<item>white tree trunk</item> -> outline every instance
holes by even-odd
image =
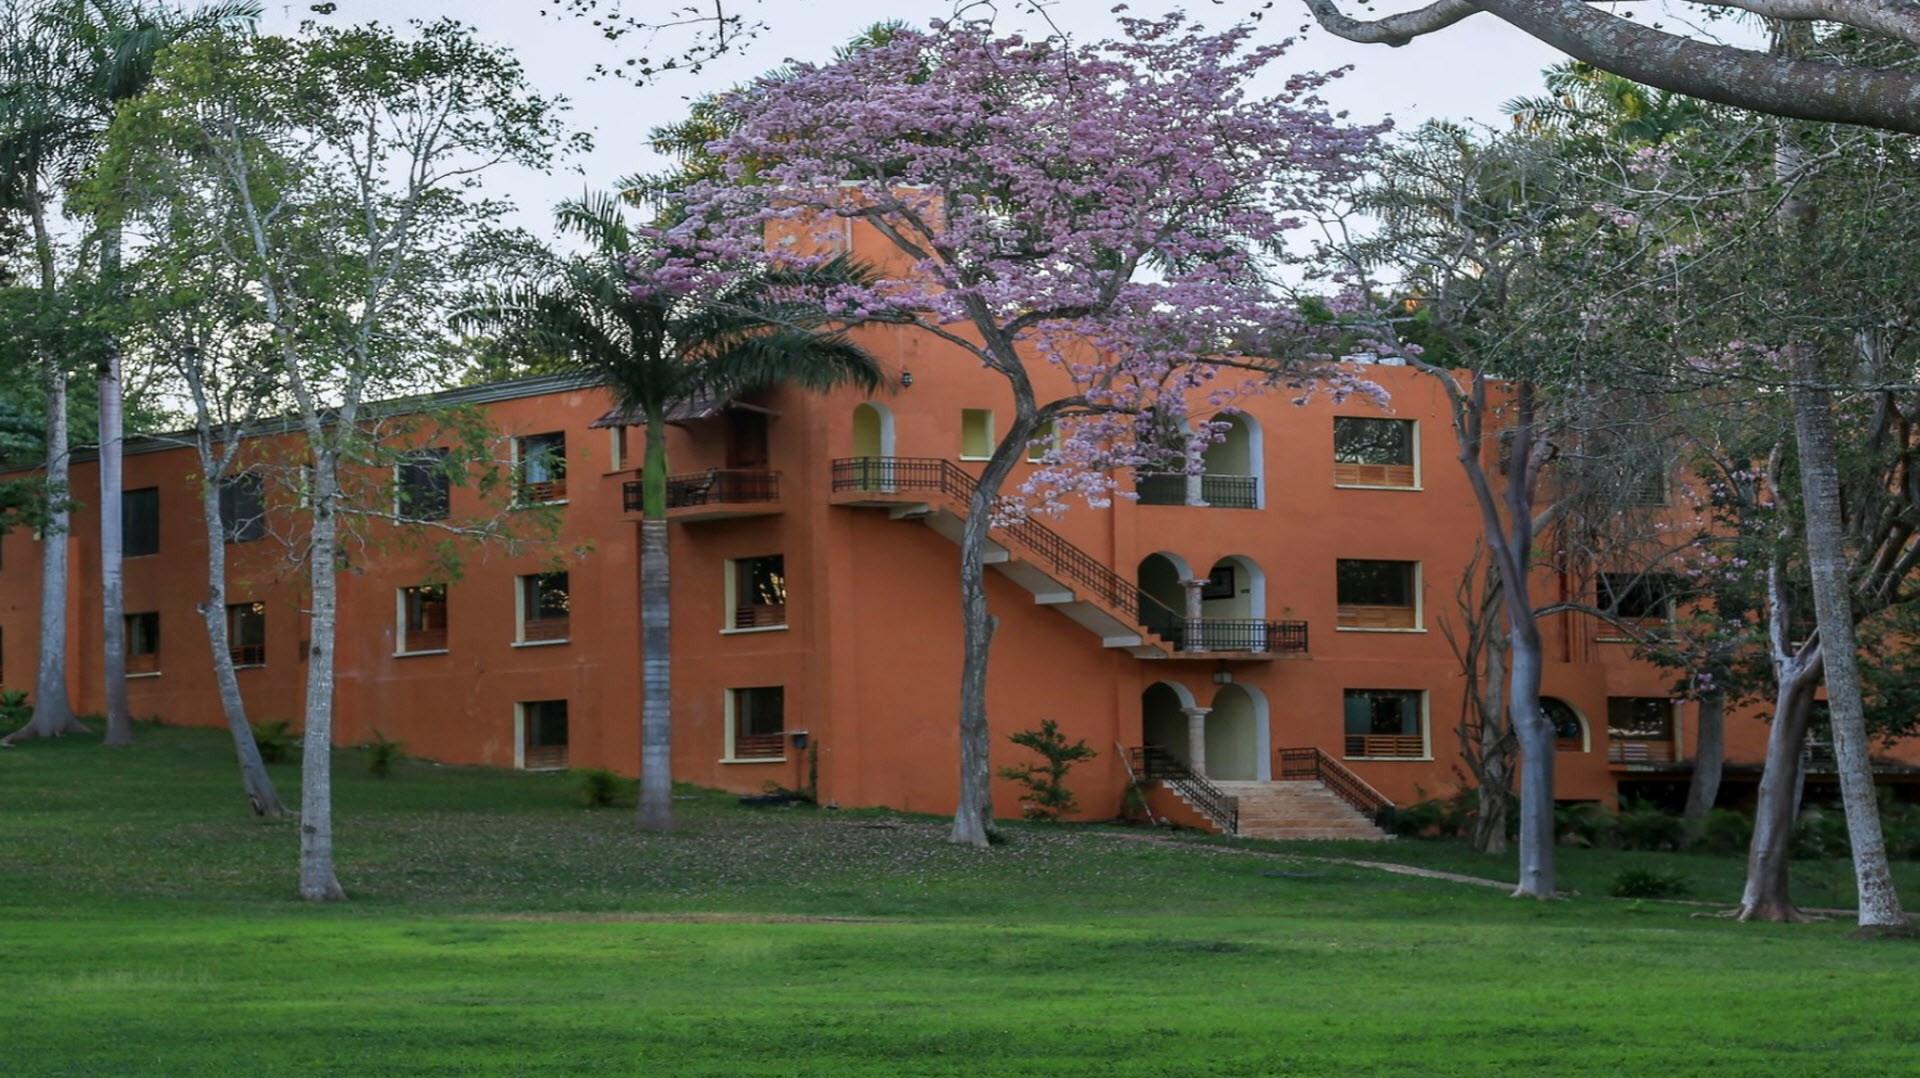
[[[646,831],[666,831],[672,828],[670,563],[669,558],[669,524],[665,519],[645,518],[640,524],[643,639],[643,698],[640,794],[636,817],[639,828]]]
[[[331,773],[332,709],[334,689],[334,641],[337,604],[337,540],[336,499],[338,458],[310,435],[313,446],[311,532],[309,544],[311,603],[303,747],[299,894],[308,901],[340,901],[346,897],[335,875],[331,812]]]
[[[1518,881],[1514,896],[1547,899],[1555,896],[1554,833],[1554,730],[1539,702],[1543,663],[1541,639],[1532,617],[1523,625],[1515,625],[1512,632],[1509,708],[1520,749],[1520,808]]]
[[[216,681],[223,711],[235,749],[245,795],[251,811],[257,816],[278,817],[286,813],[264,764],[250,726],[235,673],[227,627],[226,608],[224,525],[220,515],[218,483],[203,480],[201,504],[208,541],[207,571],[208,581],[207,597],[199,607],[210,644]],[[203,478],[214,472],[207,447],[201,447]]]
[[[1821,638],[1837,768],[1847,820],[1859,898],[1858,922],[1862,927],[1895,928],[1906,924],[1888,864],[1868,749],[1844,537],[1837,453],[1828,393],[1808,383],[1819,374],[1810,350],[1803,350],[1803,361],[1796,365],[1802,380],[1791,393],[1806,525],[1805,536],[1814,607]]]
[[[133,742],[127,694],[123,572],[122,361],[117,341],[107,341],[107,353],[99,366],[99,511],[106,722],[104,745],[123,746]],[[103,254],[103,264],[118,264],[116,236],[113,257]]]
[[[42,528],[40,629],[32,719],[27,725],[7,736],[7,742],[38,737],[56,737],[71,732],[87,732],[73,715],[68,693],[66,655],[70,519],[66,373],[58,360],[50,360],[47,381],[47,495],[52,507]]]
[[[1749,851],[1746,883],[1737,916],[1742,920],[1794,922],[1806,920],[1790,900],[1790,837],[1797,810],[1797,796],[1813,680],[1820,664],[1817,653],[1791,659],[1779,677]]]
[[[1698,740],[1683,818],[1694,823],[1704,820],[1716,802],[1724,767],[1724,724],[1725,694],[1715,692],[1699,700],[1699,729]]]

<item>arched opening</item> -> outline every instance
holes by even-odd
[[[862,487],[874,490],[888,490],[892,488],[892,475],[888,463],[895,455],[895,434],[893,418],[890,411],[882,403],[870,401],[855,406],[852,418],[853,456],[869,463],[862,465]]]
[[[1583,753],[1590,751],[1590,733],[1586,721],[1576,708],[1565,701],[1555,697],[1541,697],[1542,710],[1554,729],[1556,752]]]
[[[1266,583],[1264,573],[1251,558],[1231,554],[1214,563],[1201,590],[1201,616],[1209,650],[1230,651],[1266,651],[1268,646],[1264,625],[1266,617]]]
[[[1248,415],[1236,412],[1215,416],[1216,438],[1204,451],[1204,474],[1201,478],[1201,498],[1206,504],[1217,507],[1258,509],[1264,505],[1263,474],[1263,438],[1258,422]]]
[[[1222,780],[1267,781],[1271,779],[1269,714],[1266,698],[1255,688],[1232,682],[1222,687],[1215,695],[1205,722],[1206,769],[1208,777]]]
[[[1138,435],[1141,450],[1148,460],[1135,474],[1135,490],[1139,503],[1145,505],[1197,505],[1202,478],[1189,474],[1193,436],[1190,423],[1184,415],[1174,416],[1162,410],[1150,408],[1143,417]]]
[[[1141,625],[1179,646],[1186,615],[1186,590],[1183,582],[1192,578],[1190,566],[1177,555],[1158,551],[1140,561],[1135,582],[1141,594],[1138,614]]]
[[[1185,766],[1192,767],[1189,734],[1189,719],[1185,709],[1196,705],[1191,692],[1183,686],[1168,682],[1156,682],[1144,690],[1142,698],[1142,740],[1146,748],[1163,750],[1176,758]]]

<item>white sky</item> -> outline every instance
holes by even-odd
[[[647,87],[590,78],[594,64],[630,55],[637,43],[606,44],[587,22],[544,15],[549,0],[340,0],[328,22],[397,21],[452,15],[474,26],[484,38],[511,46],[525,63],[531,81],[544,92],[563,94],[573,102],[571,122],[594,136],[595,151],[551,176],[499,172],[489,185],[513,198],[520,208],[517,222],[539,235],[548,235],[548,212],[553,202],[659,163],[644,142],[649,128],[682,115],[689,98],[743,81],[789,58],[825,60],[834,48],[874,22],[895,18],[921,23],[952,10],[952,0],[765,0],[736,0],[770,27],[740,55],[727,56],[699,73],[671,72]],[[1355,67],[1327,96],[1357,120],[1391,117],[1405,126],[1431,116],[1501,123],[1500,104],[1513,97],[1538,91],[1541,70],[1561,55],[1490,17],[1475,17],[1438,36],[1399,49],[1349,44],[1312,27],[1299,0],[1274,0],[1263,33],[1277,37],[1298,33],[1301,40],[1274,71],[1276,82],[1289,71]],[[1113,0],[1057,0],[1048,11],[1061,29],[1080,38],[1098,38],[1111,29]],[[265,31],[288,32],[309,15],[309,4],[268,0]],[[998,0],[1001,26],[1041,34],[1047,26],[1016,0]],[[1217,26],[1255,5],[1245,0],[1222,5],[1206,0],[1188,0],[1187,10]],[[682,8],[689,0],[622,0],[630,13]],[[1176,0],[1133,0],[1134,13],[1148,16],[1177,5]],[[684,45],[685,38],[666,36],[644,51],[661,57]]]

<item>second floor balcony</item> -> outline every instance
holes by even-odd
[[[666,507],[669,520],[702,520],[776,514],[783,510],[779,471],[731,468],[710,470],[668,477],[666,488]],[[644,479],[635,479],[623,483],[623,504],[625,512],[638,514],[644,510]]]
[[[1141,472],[1135,476],[1135,487],[1139,504],[1161,506],[1193,506],[1235,509],[1258,509],[1258,477],[1250,475],[1218,474],[1189,475],[1177,472]]]

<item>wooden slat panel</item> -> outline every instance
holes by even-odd
[[[569,639],[570,618],[564,617],[527,619],[523,628],[523,641],[556,641]]]
[[[132,654],[126,655],[126,673],[131,674],[157,673],[159,669],[159,657],[157,653]]]
[[[1415,484],[1414,467],[1410,464],[1367,464],[1336,461],[1334,465],[1334,480],[1336,484],[1356,486],[1411,487]]]
[[[786,604],[751,604],[738,607],[734,613],[733,628],[739,629],[786,626]]]
[[[1608,757],[1610,762],[1664,764],[1676,761],[1675,745],[1670,741],[1612,741],[1609,745]]]
[[[1389,757],[1418,758],[1424,755],[1424,738],[1418,735],[1346,735],[1346,756],[1351,757]]]
[[[1342,604],[1337,607],[1337,624],[1342,627],[1353,628],[1376,628],[1409,629],[1417,627],[1417,610],[1413,607]]]
[[[736,735],[734,743],[734,758],[739,759],[781,758],[784,754],[785,734],[768,734],[766,735]]]
[[[232,663],[236,666],[244,666],[263,665],[265,661],[265,650],[264,645],[236,645],[231,648]]]
[[[542,482],[528,482],[522,486],[522,500],[527,503],[534,504],[564,500],[567,495],[566,479],[563,477]]]
[[[564,745],[550,746],[528,747],[524,749],[523,758],[524,767],[529,770],[554,769],[565,769],[568,765],[568,746]]]
[[[442,650],[447,647],[447,628],[442,627],[430,629],[406,629],[403,651],[412,652]]]

